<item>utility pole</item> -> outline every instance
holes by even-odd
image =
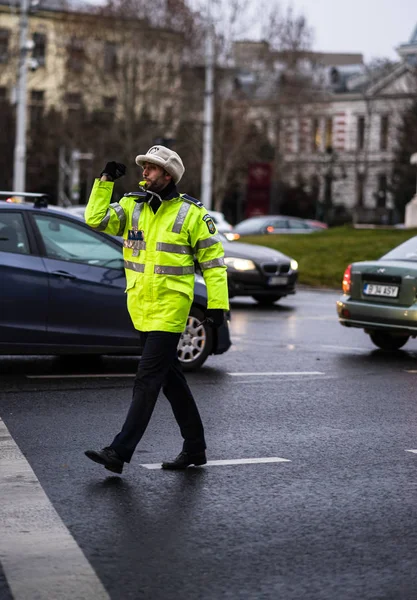
[[[214,89],[214,30],[211,8],[212,0],[207,0],[207,22],[205,44],[205,82],[204,105],[203,136],[203,149],[201,179],[201,201],[207,209],[211,209],[212,203],[212,177],[213,145],[213,111]]]
[[[16,98],[17,102],[16,111],[16,126],[14,156],[13,190],[17,192],[25,192],[26,160],[26,129],[27,107],[27,64],[28,42],[27,38],[28,30],[28,22],[29,0],[21,0],[20,7],[20,29],[18,78],[16,92]]]
[[[68,161],[66,158],[66,150],[62,146],[59,151],[59,165],[58,188],[58,205],[66,207],[73,205],[78,205],[80,201],[80,160],[90,161],[88,183],[92,181],[91,170],[91,162],[94,158],[93,152],[85,153],[81,153],[77,148],[70,151]]]

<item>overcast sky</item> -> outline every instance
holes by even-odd
[[[296,12],[303,12],[314,30],[314,49],[318,51],[340,52],[354,52],[363,53],[366,60],[376,57],[387,57],[393,59],[399,59],[394,49],[402,43],[408,42],[414,29],[417,25],[417,0],[291,0]]]

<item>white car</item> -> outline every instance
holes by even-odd
[[[210,210],[209,212],[215,224],[218,231],[222,233],[230,231],[233,229],[232,225],[226,221],[226,220],[223,213],[215,211]]]
[[[71,205],[73,206],[61,207],[53,207],[56,208],[61,208],[67,212],[73,215],[78,216],[82,218],[84,218],[85,208],[86,210],[86,205]]]

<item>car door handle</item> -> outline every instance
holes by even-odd
[[[55,271],[51,272],[52,275],[54,275],[68,279],[77,279],[76,275],[73,274],[66,271],[60,270]]]

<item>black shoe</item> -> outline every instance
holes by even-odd
[[[162,469],[173,470],[181,470],[185,469],[191,465],[198,466],[203,465],[207,463],[206,455],[205,451],[200,452],[196,453],[189,453],[182,451],[173,461],[169,462],[162,462]]]
[[[123,470],[124,462],[117,453],[116,451],[109,447],[106,447],[99,451],[89,450],[85,451],[85,455],[91,460],[97,463],[104,465],[106,469],[115,473],[121,474]]]

